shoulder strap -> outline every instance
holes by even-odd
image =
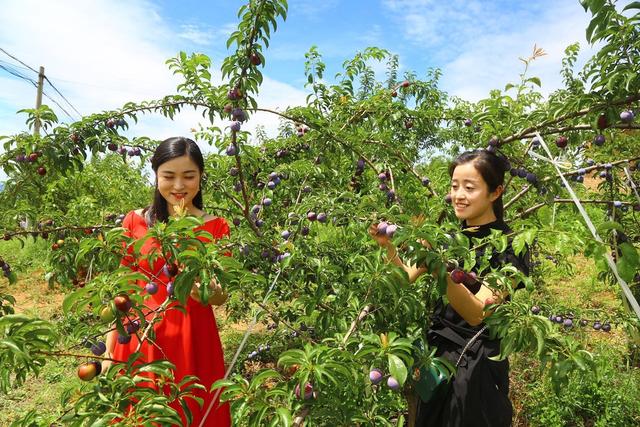
[[[457,361],[455,366],[457,368],[461,361],[463,356],[467,350],[484,331],[487,327],[485,324],[475,335],[474,335],[464,347]]]

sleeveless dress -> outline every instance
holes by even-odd
[[[498,355],[500,350],[500,339],[491,339],[486,329],[466,351],[454,376],[449,387],[444,387],[427,403],[419,401],[416,417],[415,427],[498,427],[511,426],[513,410],[509,395],[509,360],[493,361],[488,358]],[[427,333],[427,340],[430,346],[437,347],[436,356],[443,357],[455,364],[466,344],[484,325],[471,326],[448,304],[444,304],[441,298],[437,303],[431,318],[432,323]],[[506,264],[511,264],[527,276],[530,272],[530,263],[528,249],[519,255],[515,254],[509,237],[507,249],[501,253],[494,251],[490,259],[490,267],[497,268]],[[462,231],[469,239],[472,246],[471,238],[481,238],[490,235],[492,229],[499,230],[508,235],[512,230],[501,219],[478,227],[467,227],[466,222],[462,222]],[[468,288],[474,294],[480,290],[480,284]],[[481,256],[486,246],[477,250],[477,260]],[[515,289],[524,288],[523,284],[519,283]]]
[[[222,347],[212,307],[203,305],[188,296],[186,314],[177,309],[170,309],[163,313],[163,319],[154,325],[156,347],[145,340],[139,351],[144,355],[141,359],[145,362],[162,359],[166,359],[175,365],[174,378],[175,383],[179,383],[185,375],[196,375],[207,390],[195,390],[194,395],[205,400],[201,408],[195,400],[188,398],[186,400],[193,416],[192,426],[198,427],[215,394],[207,392],[215,381],[224,377],[225,370]],[[155,277],[154,281],[159,285],[157,293],[146,298],[145,303],[151,310],[160,306],[167,296],[166,285],[170,280],[163,271],[165,260],[159,256],[151,267],[147,259],[142,259],[135,263],[130,248],[129,255],[123,258],[121,263],[152,278],[150,271]],[[131,210],[122,222],[127,235],[138,240],[145,235],[148,229],[145,218]],[[216,402],[206,418],[205,427],[226,427],[231,425],[229,404],[219,406]],[[207,230],[215,240],[229,234],[229,226],[223,218],[215,218],[207,221],[195,230]],[[112,358],[125,361],[137,348],[139,341],[136,335],[132,334],[132,340],[126,344],[116,342]],[[154,239],[148,239],[140,250],[144,256],[159,245]],[[186,427],[187,423],[179,402],[172,402],[170,406],[179,412]],[[139,281],[142,293],[147,281]],[[180,304],[176,301],[169,306]],[[201,241],[208,241],[204,238],[199,237]],[[151,314],[146,319],[151,320]]]

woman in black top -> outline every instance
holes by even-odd
[[[493,361],[488,358],[499,354],[500,343],[499,339],[490,340],[486,329],[467,350],[461,360],[450,386],[426,403],[419,401],[415,426],[465,426],[474,427],[511,425],[512,406],[508,396],[509,384],[509,360]],[[462,221],[462,232],[469,237],[487,237],[494,228],[506,234],[512,232],[503,220],[503,205],[502,198],[505,171],[509,169],[507,161],[487,150],[477,150],[461,154],[450,166],[451,185],[450,193],[456,216]],[[455,364],[465,346],[484,326],[483,319],[492,313],[485,310],[485,304],[498,303],[509,298],[507,294],[498,295],[479,281],[474,285],[456,284],[447,276],[447,305],[439,300],[432,317],[432,324],[427,333],[427,340],[430,346],[437,347],[436,356],[441,356]],[[504,253],[494,252],[490,260],[491,267],[496,269],[508,262],[528,276],[529,270],[528,251],[516,257],[509,238],[509,245]],[[404,264],[390,240],[383,236],[375,235],[376,242],[387,249],[387,258],[406,271],[411,283],[427,272],[427,268]],[[478,256],[488,247],[478,248]]]

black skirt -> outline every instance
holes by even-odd
[[[488,334],[483,333],[467,350],[462,358],[455,375],[448,386],[442,387],[436,395],[427,403],[419,401],[415,427],[438,427],[442,426],[459,427],[494,427],[511,426],[513,410],[509,397],[509,360],[493,361],[488,358],[499,354],[500,340],[490,340]],[[428,331],[427,338],[429,345],[437,347],[436,356],[443,357],[455,365],[464,347],[482,326],[475,328],[461,326],[439,316]]]

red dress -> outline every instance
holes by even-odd
[[[163,313],[163,319],[154,325],[156,347],[145,340],[139,351],[145,356],[141,359],[145,362],[162,359],[166,359],[175,365],[174,380],[178,384],[185,375],[196,375],[207,390],[195,390],[194,394],[204,400],[202,408],[192,399],[186,399],[193,416],[192,426],[199,426],[202,419],[215,394],[207,392],[215,381],[224,377],[225,370],[222,347],[213,311],[210,305],[205,306],[188,296],[186,314],[176,309],[170,309]],[[138,267],[131,266],[132,269],[143,273],[152,278],[151,272],[155,277],[154,281],[159,285],[157,293],[146,298],[145,303],[151,310],[161,305],[166,298],[166,284],[171,280],[163,273],[164,259],[159,256],[151,267],[146,259],[139,260]],[[128,236],[138,239],[144,236],[148,229],[144,218],[131,210],[122,222]],[[215,403],[206,420],[205,427],[225,427],[231,425],[229,405],[225,404],[220,407]],[[229,226],[223,218],[213,218],[197,228],[207,230],[215,240],[229,234]],[[115,343],[113,358],[117,360],[126,360],[137,348],[139,341],[136,335],[132,334],[132,340],[126,344]],[[148,239],[140,250],[143,255],[158,247],[158,243],[153,239]],[[178,402],[174,402],[170,405],[181,414],[184,426],[188,425]],[[147,282],[138,281],[142,293]],[[125,257],[122,264],[128,264],[132,261],[131,257]],[[152,314],[146,318],[151,320]]]

